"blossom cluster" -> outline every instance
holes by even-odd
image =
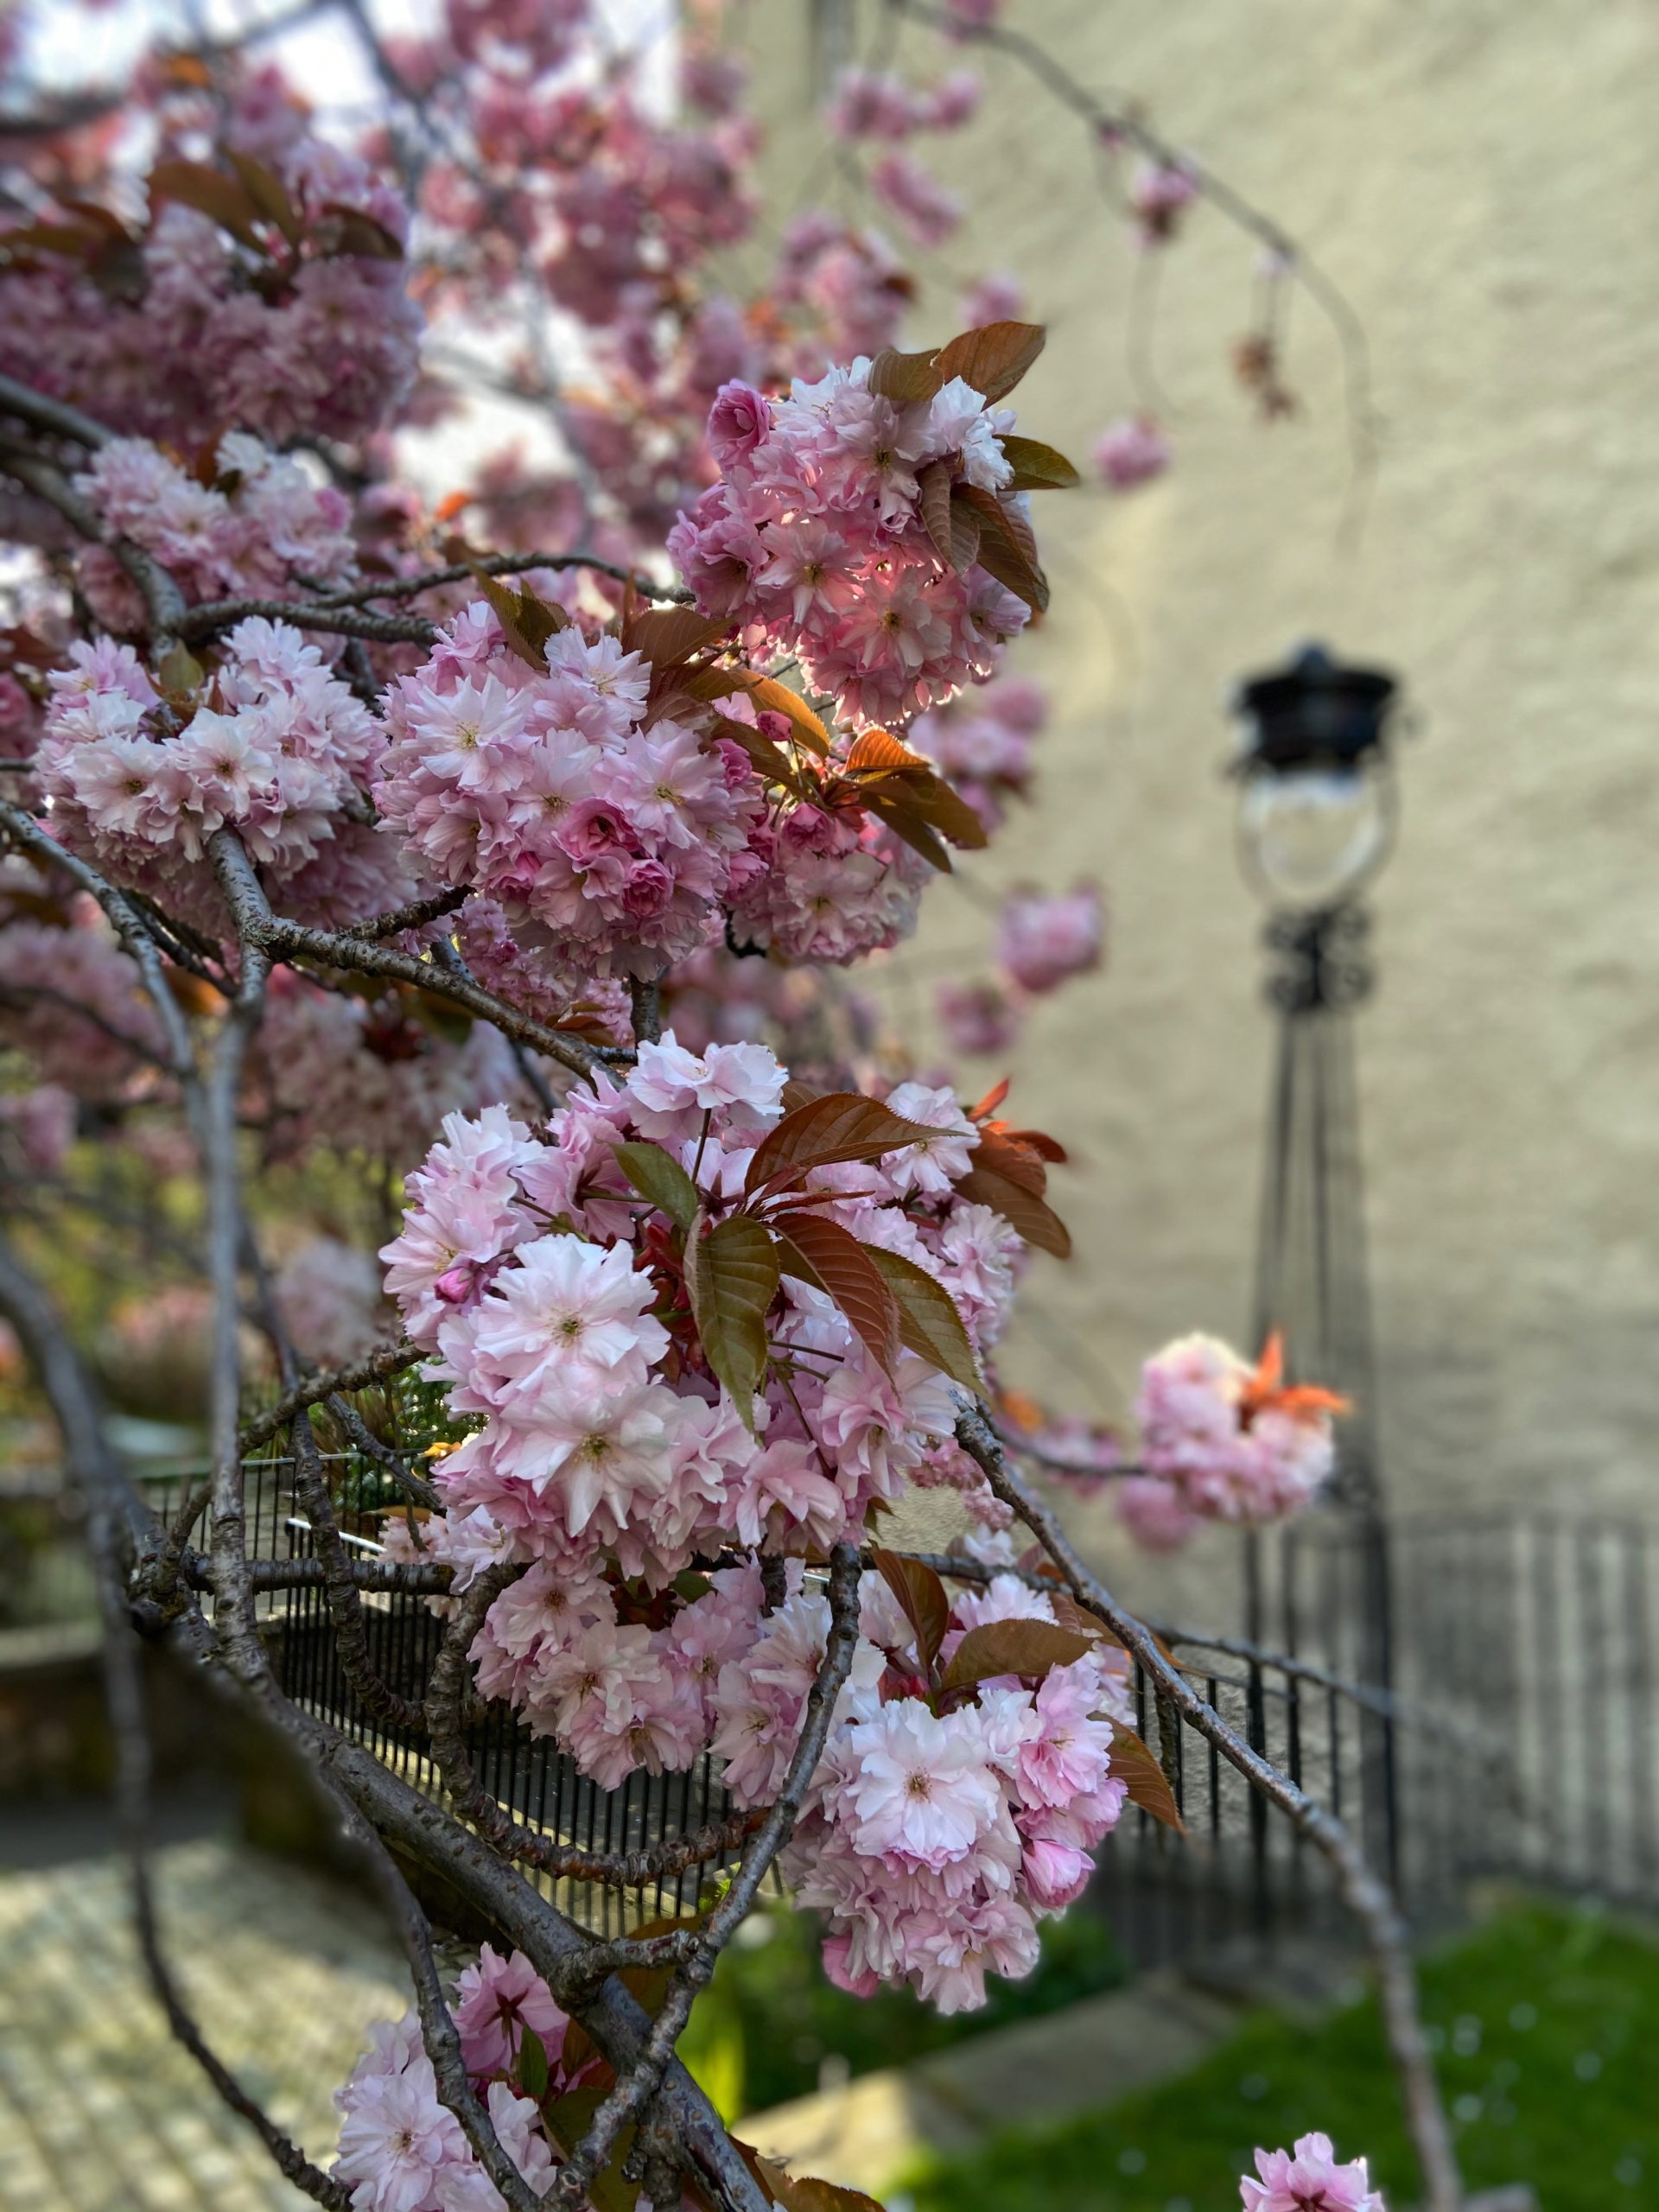
[[[670,1036],[643,1046],[620,1088],[601,1072],[534,1134],[500,1107],[446,1122],[443,1141],[410,1179],[404,1230],[381,1255],[410,1336],[434,1352],[454,1410],[484,1422],[441,1465],[451,1545],[481,1546],[492,1558],[543,1560],[574,1584],[612,1562],[653,1590],[728,1542],[814,1554],[861,1528],[872,1504],[892,1502],[924,1453],[953,1432],[956,1401],[945,1379],[911,1350],[881,1364],[830,1295],[795,1275],[782,1275],[763,1317],[769,1358],[753,1405],[734,1402],[694,1316],[683,1233],[642,1197],[617,1148],[643,1141],[667,1151],[709,1220],[737,1210],[757,1143],[779,1119],[785,1072],[764,1046],[715,1045],[694,1056]],[[809,1188],[839,1194],[815,1213],[943,1286],[978,1352],[996,1342],[1010,1305],[1021,1238],[998,1213],[957,1196],[980,1135],[950,1093],[909,1084],[893,1091],[887,1108],[917,1135],[883,1160],[811,1170]]]
[[[872,361],[862,356],[773,402],[741,382],[723,386],[709,417],[709,442],[721,477],[675,525],[668,547],[704,611],[741,622],[752,648],[797,656],[811,685],[859,723],[900,721],[995,672],[1000,646],[1025,626],[1028,607],[974,559],[960,572],[938,550],[922,512],[922,474],[942,463],[946,487],[962,482],[1007,518],[998,500],[1015,474],[1001,444],[1014,419],[958,375],[946,379],[931,398],[902,405],[872,387]]]
[[[343,583],[355,572],[355,549],[349,532],[350,505],[337,488],[315,482],[295,459],[277,454],[253,436],[232,430],[220,438],[204,472],[191,473],[147,439],[118,438],[100,448],[74,486],[107,527],[154,554],[192,603],[227,596],[284,596],[304,577],[306,588]],[[145,616],[136,588],[105,547],[93,544],[76,558],[77,580],[101,624],[117,631],[142,631]]]
[[[736,941],[795,962],[844,966],[874,950],[887,950],[914,933],[922,890],[933,874],[932,866],[877,817],[848,805],[818,804],[807,796],[754,825],[750,848],[763,863],[731,901],[732,935]],[[809,793],[818,780],[827,783],[845,762],[849,747],[842,742],[820,767],[802,767],[801,782]]]
[[[760,787],[743,751],[728,741],[708,741],[684,720],[650,717],[651,663],[607,633],[591,639],[573,625],[549,636],[542,668],[512,651],[492,608],[480,601],[448,624],[426,664],[395,683],[386,697],[390,738],[374,791],[380,816],[438,881],[474,887],[504,910],[518,947],[537,952],[543,972],[575,989],[587,976],[655,972],[719,933],[721,906],[735,899],[764,866],[749,845],[761,813]]]
[[[353,1149],[399,1167],[432,1142],[447,1115],[505,1099],[527,1098],[510,1048],[499,1032],[397,983],[374,996],[327,989],[289,969],[277,969],[268,985],[264,1014],[249,1063],[243,1099],[244,1113],[263,1133],[267,1158],[290,1161],[325,1145],[340,1153]]]
[[[376,428],[410,386],[416,364],[420,318],[405,293],[402,249],[408,214],[397,192],[355,153],[305,134],[302,110],[280,97],[231,119],[230,153],[262,161],[268,197],[282,205],[282,221],[266,215],[231,170],[175,162],[157,169],[151,188],[152,221],[141,237],[79,201],[0,232],[0,370],[78,405],[120,431],[194,443],[205,424],[232,424],[280,442],[302,435],[353,438]]]
[[[207,840],[226,824],[237,829],[253,859],[285,888],[289,910],[308,919],[358,919],[407,894],[393,868],[392,848],[361,822],[361,793],[383,744],[381,726],[294,628],[251,617],[229,632],[210,681],[200,669],[188,693],[164,694],[134,650],[107,639],[69,647],[70,666],[51,674],[52,702],[35,762],[60,837],[127,883],[168,889],[188,901]]]
[[[88,899],[67,928],[25,915],[8,919],[0,934],[0,1039],[24,1052],[41,1077],[80,1097],[113,1103],[142,1085],[149,1065],[162,1052],[163,1039],[137,965],[114,938]]]
[[[1154,1543],[1166,1548],[1199,1518],[1256,1525],[1287,1517],[1307,1503],[1328,1479],[1336,1459],[1332,1415],[1345,1410],[1344,1401],[1321,1389],[1283,1386],[1281,1357],[1276,1338],[1255,1367],[1212,1336],[1194,1334],[1175,1341],[1144,1363],[1136,1406],[1146,1476],[1136,1479],[1135,1494],[1122,1503],[1129,1524],[1152,1533]],[[1149,1487],[1154,1482],[1168,1494],[1161,1503]]]
[[[418,2014],[413,2008],[397,2022],[375,2026],[370,2046],[334,2100],[343,2118],[333,2177],[348,2188],[354,2212],[500,2212],[503,2200],[478,2163],[459,2121],[440,2100],[435,2070],[424,2048]],[[483,2103],[499,2143],[535,2195],[546,2193],[559,2160],[541,2109],[543,2101],[582,2084],[594,2066],[592,2059],[567,2069],[563,2056],[569,2020],[522,1952],[501,1956],[487,1942],[459,1977],[453,2014],[470,2084]],[[526,2037],[535,2037],[546,2070],[531,2075],[537,2094],[526,2094]]]
[[[825,1915],[824,1966],[837,1985],[867,1997],[880,1986],[906,1982],[945,2014],[983,2004],[987,1971],[1019,1979],[1037,1962],[1037,1921],[1076,1900],[1092,1873],[1092,1853],[1116,1823],[1127,1798],[1126,1783],[1110,1770],[1114,1725],[1129,1722],[1125,1654],[1098,1643],[1071,1662],[1029,1670],[995,1656],[964,1697],[891,1693],[893,1681],[925,1684],[918,1634],[879,1585],[827,1746],[784,1862],[797,1896]],[[766,1745],[809,1682],[822,1626],[803,1636],[812,1599],[791,1599],[772,1620],[742,1669],[717,1745]],[[974,1630],[1001,1623],[1053,1623],[1052,1601],[1009,1573],[954,1598],[938,1658],[948,1667]],[[775,1790],[779,1768],[772,1748],[766,1774],[753,1775],[759,1755],[728,1763],[726,1782],[741,1802],[754,1802],[754,1780]]]

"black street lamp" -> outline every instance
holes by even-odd
[[[1398,686],[1385,672],[1338,664],[1319,646],[1308,646],[1287,667],[1245,682],[1236,696],[1242,744],[1232,769],[1239,785],[1237,836],[1243,873],[1272,906],[1263,938],[1274,961],[1267,993],[1280,1018],[1257,1261],[1255,1319],[1257,1348],[1273,1329],[1283,1334],[1288,1376],[1342,1391],[1355,1402],[1344,1421],[1332,1497],[1343,1504],[1371,1510],[1380,1506],[1369,1291],[1350,1010],[1370,993],[1369,921],[1358,898],[1389,855],[1398,810],[1389,728]]]
[[[1377,1450],[1375,1372],[1351,1010],[1370,994],[1369,920],[1359,899],[1390,853],[1398,816],[1389,725],[1399,688],[1386,672],[1337,664],[1323,648],[1310,645],[1287,666],[1244,683],[1234,703],[1239,724],[1237,836],[1243,872],[1271,906],[1263,937],[1272,962],[1267,995],[1279,1018],[1256,1259],[1255,1349],[1276,1330],[1283,1338],[1287,1377],[1342,1391],[1353,1408],[1338,1425],[1338,1459],[1329,1497],[1345,1526],[1293,1533],[1277,1551],[1280,1591],[1275,1634],[1294,1651],[1307,1632],[1299,1564],[1308,1549],[1323,1571],[1318,1612],[1352,1649],[1326,1655],[1385,1692],[1393,1676],[1389,1556]],[[1395,1769],[1391,1723],[1374,1717],[1363,1733],[1364,1826],[1372,1840],[1390,1852]],[[1253,1536],[1245,1548],[1249,1634],[1263,1637],[1265,1546]]]

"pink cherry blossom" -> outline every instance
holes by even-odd
[[[1315,2132],[1296,2139],[1293,2151],[1257,2149],[1254,2154],[1259,2178],[1242,2177],[1239,2187],[1244,2212],[1384,2212],[1381,2193],[1370,2188],[1367,2160],[1362,2158],[1345,2164],[1338,2163],[1330,2137]]]

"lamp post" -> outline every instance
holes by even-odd
[[[1351,1012],[1372,989],[1368,920],[1360,897],[1389,855],[1398,817],[1389,728],[1398,686],[1386,672],[1338,664],[1320,646],[1307,646],[1287,665],[1245,682],[1234,702],[1239,725],[1237,834],[1243,870],[1270,907],[1263,938],[1272,962],[1267,992],[1278,1019],[1254,1294],[1256,1349],[1276,1330],[1282,1334],[1287,1377],[1340,1390],[1353,1408],[1338,1425],[1338,1459],[1328,1501],[1349,1517],[1357,1586],[1326,1605],[1332,1623],[1353,1622],[1361,1678],[1385,1690],[1392,1679],[1390,1576],[1377,1447],[1375,1380]],[[1367,1821],[1387,1853],[1392,1848],[1394,1765],[1391,1727],[1383,1720],[1370,1730],[1363,1758]],[[1302,1634],[1294,1541],[1282,1552],[1280,1631],[1293,1649]],[[1254,1536],[1247,1547],[1247,1609],[1251,1637],[1263,1634],[1263,1544]]]

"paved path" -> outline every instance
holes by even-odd
[[[192,2059],[173,2042],[137,1963],[120,1867],[106,1858],[0,1875],[0,2203],[6,2212],[289,2212],[311,2202],[283,2180],[244,2124],[222,2107]],[[409,2000],[397,1960],[370,1908],[288,1864],[218,1840],[199,1840],[163,1848],[156,1859],[164,1934],[189,2000],[214,2047],[265,2108],[319,2162],[331,2156],[337,2125],[330,2093],[348,2072],[372,2022],[401,2013]]]
[[[1144,1974],[1128,1988],[1080,2002],[1052,2015],[991,2031],[905,2068],[862,2075],[833,2089],[744,2118],[737,2131],[764,2152],[789,2161],[795,2171],[880,2195],[925,2149],[956,2154],[969,2150],[1014,2113],[1022,2121],[1062,2119],[1186,2071],[1236,2024],[1244,2007],[1238,2001],[1198,1990],[1172,1973]]]

